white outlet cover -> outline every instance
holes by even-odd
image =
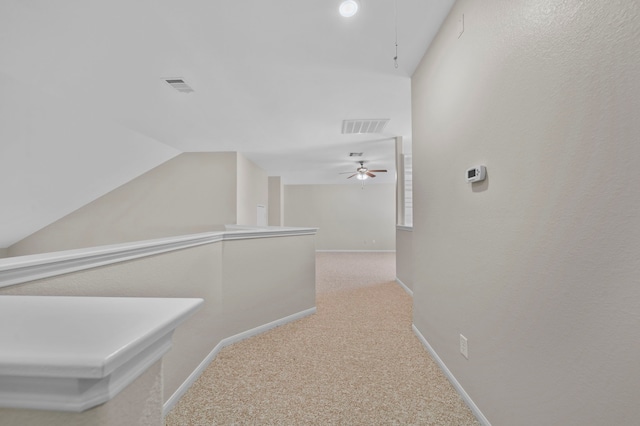
[[[467,360],[468,358],[468,341],[466,337],[461,334],[460,335],[460,352]]]

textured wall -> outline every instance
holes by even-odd
[[[395,186],[391,184],[366,185],[364,189],[355,181],[353,185],[285,185],[285,226],[318,227],[316,249],[321,250],[395,250]]]
[[[305,236],[270,238],[261,238],[249,240],[225,241],[222,255],[223,269],[222,273],[223,289],[222,296],[226,335],[233,335],[305,310],[315,307],[315,236]]]
[[[640,193],[637,189],[640,124],[640,13],[638,1],[626,0],[613,2],[496,0],[481,1],[461,0],[455,6],[412,79],[413,126],[415,279],[414,284],[414,323],[493,425],[637,425],[640,409],[637,399],[640,344],[640,226]],[[487,165],[488,179],[472,186],[464,181],[464,169],[479,163]],[[468,337],[469,360],[459,354],[459,333]]]
[[[9,254],[14,256],[125,242],[207,231],[216,225],[236,223],[236,153],[184,153],[103,196],[15,244],[9,248]]]

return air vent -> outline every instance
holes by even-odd
[[[179,78],[170,78],[168,79],[164,79],[168,84],[178,91],[184,93],[189,93],[194,91],[183,79]]]
[[[381,133],[389,121],[389,119],[359,119],[357,120],[343,120],[342,129],[342,134],[351,134],[374,133]]]
[[[350,152],[349,155],[351,157],[360,157],[364,154],[361,152]]]

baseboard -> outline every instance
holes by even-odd
[[[394,253],[397,251],[395,250],[316,250],[316,253]]]
[[[453,375],[432,347],[427,341],[414,324],[413,323],[412,328],[414,332],[423,345],[431,355],[436,362],[465,402],[469,407],[479,422],[485,426],[491,426],[490,423]]]
[[[412,298],[413,296],[413,291],[407,286],[397,277],[396,276],[396,281]]]
[[[305,317],[316,312],[316,307],[311,308],[263,325],[221,340],[184,382],[163,405],[163,417],[165,417],[180,399],[200,376],[208,366],[215,358],[222,348],[227,346],[262,333],[274,328]]]

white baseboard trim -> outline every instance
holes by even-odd
[[[407,286],[397,277],[396,276],[396,281],[412,298],[413,296],[413,291]]]
[[[397,251],[395,250],[316,250],[316,253],[394,253]]]
[[[221,340],[207,356],[189,376],[184,382],[163,405],[163,417],[165,417],[180,399],[200,376],[221,350],[225,347],[232,344],[265,332],[271,329],[308,316],[316,312],[316,307],[314,307],[288,316],[260,326]]]
[[[488,420],[473,401],[453,375],[432,347],[427,341],[414,324],[411,325],[414,332],[423,345],[431,355],[465,402],[469,407],[479,422],[485,426],[492,426]]]

